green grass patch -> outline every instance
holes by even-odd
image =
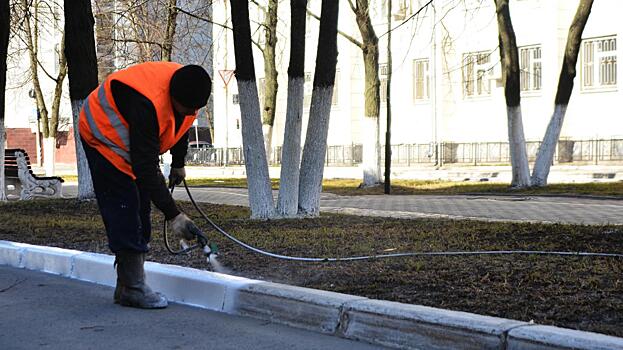
[[[434,180],[397,180],[392,180],[391,193],[395,195],[454,195],[478,193],[497,194],[542,195],[582,195],[605,196],[623,196],[623,182],[579,183],[551,184],[545,187],[523,189],[519,190],[510,188],[509,184],[482,182],[461,182]],[[360,188],[361,181],[357,179],[324,179],[323,184],[323,191],[340,195],[384,195],[384,186]],[[247,178],[222,178],[216,179],[206,178],[204,179],[192,179],[186,180],[190,186],[222,187],[232,187],[247,188]],[[279,179],[271,179],[273,189],[279,189]]]

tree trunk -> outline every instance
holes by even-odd
[[[269,163],[271,159],[272,141],[272,133],[274,124],[276,104],[278,88],[278,73],[276,67],[277,24],[278,20],[278,0],[268,0],[267,14],[264,25],[265,43],[263,50],[265,82],[263,101],[262,119],[267,160]]]
[[[559,79],[554,111],[541,144],[538,150],[532,176],[532,186],[546,186],[549,173],[567,109],[574,86],[574,79],[576,75],[576,66],[582,39],[582,34],[588,20],[594,0],[581,0],[574,18],[569,30],[562,68]]]
[[[56,141],[59,122],[60,104],[62,96],[63,83],[67,72],[67,66],[64,53],[64,44],[65,38],[63,34],[60,53],[58,53],[60,58],[59,65],[59,72],[55,82],[54,92],[51,109],[51,113],[48,120],[49,126],[47,127],[48,131],[48,136],[44,138],[44,162],[45,172],[47,176],[53,176],[55,173],[55,168],[56,160],[55,156],[56,152]]]
[[[115,26],[114,13],[116,0],[98,0],[95,4],[95,16],[97,20],[96,35],[97,50],[100,54],[98,68],[98,80],[102,81],[114,71],[116,54],[115,43],[113,40]],[[68,5],[72,5],[72,1],[64,0],[65,17],[67,18]],[[137,45],[139,52],[143,53],[143,44],[139,43]],[[131,11],[128,15],[133,25],[132,17],[135,11]],[[78,0],[78,2],[83,2],[83,0]],[[68,46],[70,43],[66,43]]]
[[[270,218],[274,212],[272,192],[262,133],[262,127],[257,89],[251,43],[251,37],[248,6],[248,0],[231,0],[231,14],[233,29],[236,69],[235,73],[239,91],[240,101],[243,147],[248,182],[249,200],[252,218]]]
[[[379,122],[380,98],[379,63],[379,57],[378,38],[373,27],[369,12],[369,0],[357,0],[354,7],[351,2],[351,7],[355,13],[357,23],[362,39],[360,46],[362,50],[364,65],[365,89],[364,93],[365,103],[363,129],[363,186],[372,186],[378,184],[381,179],[381,172],[379,152],[380,145]]]
[[[507,107],[508,128],[510,153],[512,170],[512,178],[511,187],[516,188],[525,188],[530,186],[530,175],[523,127],[521,107],[520,105],[512,107],[508,106]]]
[[[0,4],[0,91],[3,91],[0,95],[0,201],[7,201],[6,190],[6,186],[4,172],[5,166],[4,157],[6,136],[4,120],[5,118],[5,96],[6,84],[7,62],[8,45],[10,29],[10,10],[9,1],[1,1]]]
[[[522,188],[530,186],[530,179],[529,166],[524,134],[521,110],[519,61],[515,35],[510,15],[509,4],[509,0],[495,0],[499,35],[500,53],[503,73],[507,111],[509,143],[512,169],[512,181],[511,186],[515,188]]]
[[[304,73],[306,10],[307,0],[291,0],[291,7],[290,59],[288,73],[288,91],[286,120],[282,150],[279,194],[277,208],[277,214],[286,217],[293,217],[297,215],[298,209],[298,193],[300,173],[299,171],[301,151],[301,135],[304,93]]]
[[[55,171],[55,164],[56,142],[56,137],[44,137],[43,142],[43,154],[44,168],[46,176],[50,176],[54,175]]]
[[[37,109],[41,120],[42,129],[42,135],[44,139],[51,137],[50,128],[50,120],[43,93],[41,87],[38,71],[39,26],[38,13],[39,2],[36,0],[31,3],[26,0],[21,0],[21,6],[24,13],[24,27],[26,38],[26,42],[29,58],[31,74]],[[54,163],[49,163],[54,161],[53,153],[49,154],[50,150],[44,149],[44,166],[46,175],[51,176],[54,171]],[[56,144],[49,141],[44,143],[44,148],[46,144]],[[31,5],[34,13],[31,14]],[[45,157],[46,153],[48,157]]]
[[[266,155],[267,163],[270,164],[272,159],[272,142],[273,126],[268,124],[263,124],[262,127],[264,143],[264,150]]]
[[[78,127],[79,114],[83,104],[88,96],[98,85],[98,72],[94,34],[94,20],[91,5],[91,0],[64,0],[65,20],[65,35],[66,39],[65,52],[67,61],[69,80],[69,90],[72,108],[78,175],[78,200],[90,199],[95,197],[90,172],[85,154],[83,149]]]
[[[172,56],[173,44],[176,29],[177,9],[177,0],[169,0],[167,9],[168,13],[166,30],[164,44],[163,42],[162,57],[162,61],[171,61]]]
[[[320,194],[322,190],[322,183],[330,115],[337,60],[337,29],[339,6],[339,2],[332,0],[323,0],[322,5],[319,35],[310,113],[302,159],[299,192],[299,214],[314,216],[319,216]]]
[[[63,34],[60,51],[58,52],[59,58],[59,72],[56,79],[54,92],[51,110],[50,125],[50,136],[56,139],[58,128],[59,123],[60,105],[62,96],[63,84],[65,78],[67,74],[67,64],[64,52],[65,40],[65,35]]]

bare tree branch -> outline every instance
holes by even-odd
[[[338,29],[338,33],[355,45],[362,49],[366,49],[365,48],[364,44],[353,37]],[[320,17],[313,13],[311,10],[307,9],[307,13],[314,18],[319,21],[320,21]]]

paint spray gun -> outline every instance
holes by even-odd
[[[166,220],[163,225],[163,236],[166,249],[172,254],[175,255],[187,254],[191,251],[200,248],[204,253],[209,264],[211,256],[216,256],[218,253],[218,248],[216,244],[212,242],[210,242],[206,234],[189,220],[184,224],[187,232],[189,232],[193,237],[189,239],[181,238],[180,241],[180,250],[173,250],[169,244],[167,226]],[[175,186],[171,184],[170,189],[172,194]],[[196,243],[191,243],[190,240],[194,239],[196,237]]]
[[[191,229],[189,226],[191,232],[196,236],[197,242],[196,244],[192,244],[184,238],[180,239],[180,245],[181,249],[178,254],[186,253],[198,248],[201,248],[204,253],[206,257],[207,262],[210,263],[210,259],[214,254],[214,256],[218,255],[218,249],[217,245],[213,242],[209,242],[207,236],[200,229],[193,225]],[[165,242],[167,241],[165,238]]]

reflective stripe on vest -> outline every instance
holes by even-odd
[[[92,133],[95,138],[110,148],[110,149],[130,164],[130,156],[129,152],[121,148],[102,134],[97,126],[90,109],[90,105],[88,100],[83,106],[87,122]],[[125,130],[126,137],[124,140],[122,136],[122,139],[127,146],[129,143],[129,138],[127,129],[122,125],[120,126]],[[104,89],[102,84],[99,89],[103,91]],[[98,95],[100,97],[103,95],[99,92]],[[115,112],[115,116],[119,121],[118,117]],[[104,96],[104,101],[105,99],[105,93]],[[109,115],[108,113],[105,114]]]

